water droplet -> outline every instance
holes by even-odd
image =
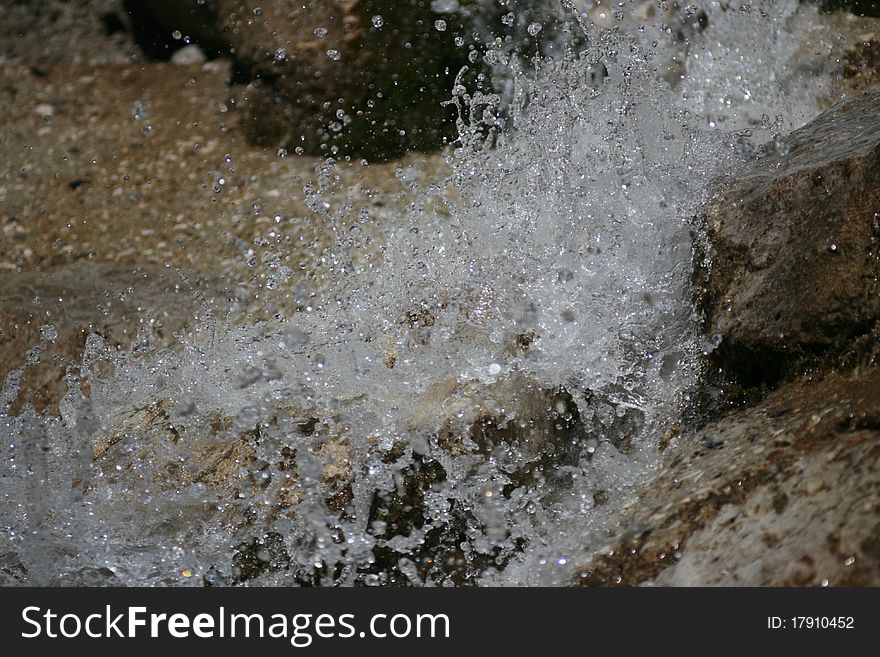
[[[328,31],[325,27],[319,27],[314,30],[314,34],[318,39],[323,38],[327,35]]]
[[[285,61],[287,54],[286,49],[282,48],[278,48],[275,52],[274,59],[276,62]]]
[[[326,54],[331,60],[338,61],[341,59],[341,54],[338,50],[334,49],[327,49]]]
[[[149,117],[149,111],[147,107],[143,101],[138,100],[133,103],[131,112],[134,119],[139,121],[145,119]]]
[[[515,20],[515,16],[513,12],[510,12],[502,16],[501,20],[504,25],[508,26],[512,26]]]
[[[527,30],[528,34],[533,37],[538,35],[538,34],[542,29],[542,24],[535,22],[529,24]]]
[[[434,25],[436,30],[441,32],[446,31],[447,27],[447,24],[445,20],[439,19],[435,21]]]
[[[182,39],[182,33],[178,30],[173,30],[172,35],[173,39],[178,40]]]
[[[371,20],[373,26],[378,29],[383,27],[384,23],[384,18],[380,15],[374,15]]]

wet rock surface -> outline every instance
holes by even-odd
[[[172,0],[149,0],[132,6],[136,23],[154,31],[153,52],[173,49],[164,35],[175,31],[234,61],[234,80],[247,86],[238,95],[245,116],[244,129],[252,142],[314,154],[330,154],[385,161],[412,150],[435,150],[456,139],[456,112],[448,102],[457,75],[465,65],[471,70],[461,81],[474,82],[486,94],[497,90],[491,79],[491,63],[508,55],[512,43],[560,53],[564,43],[575,41],[571,16],[558,27],[554,21],[567,16],[562,6],[549,0],[503,3],[481,0],[434,2],[427,0],[360,0],[295,2],[291,0],[179,2]],[[497,40],[497,58],[485,57],[474,45]]]
[[[879,520],[880,514],[880,372],[872,368],[854,373],[807,376],[785,386],[751,408],[735,411],[691,436],[679,438],[671,460],[622,515],[622,530],[582,567],[575,582],[582,585],[795,586],[880,586]]]
[[[435,148],[454,135],[454,111],[440,104],[448,98],[454,76],[467,61],[467,50],[454,45],[454,35],[461,31],[459,15],[446,16],[450,29],[437,30],[433,22],[441,17],[430,10],[430,2],[403,3],[374,0],[340,2],[271,0],[258,2],[215,0],[202,4],[151,0],[140,8],[168,30],[179,30],[199,41],[233,56],[236,79],[249,84],[240,97],[245,105],[245,131],[255,143],[318,154],[334,152],[384,160],[413,148]]]
[[[880,129],[875,119],[880,106],[880,93],[875,89],[840,104],[790,136],[769,146],[706,207],[704,221],[709,244],[708,267],[696,272],[706,316],[706,331],[720,343],[711,358],[728,373],[746,383],[774,383],[802,360],[876,347],[870,336],[880,315],[878,290],[880,234]]]

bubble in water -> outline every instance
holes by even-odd
[[[274,57],[274,61],[279,62],[286,60],[287,54],[286,49],[282,48],[278,48],[275,52]]]
[[[439,19],[435,21],[434,25],[436,30],[441,32],[446,31],[447,27],[447,24],[445,20]]]
[[[334,49],[328,49],[326,52],[327,57],[335,61],[339,61],[341,58],[341,54],[338,50]]]
[[[173,39],[177,40],[181,39],[183,35],[182,34],[179,30],[173,30],[172,35]]]
[[[528,34],[533,37],[538,35],[538,34],[542,29],[542,24],[535,22],[529,24],[527,30]]]
[[[512,26],[515,21],[515,15],[512,11],[502,16],[501,20],[504,25],[508,26]]]
[[[314,30],[314,35],[318,38],[324,38],[328,33],[328,32],[327,28],[323,27],[319,27]]]
[[[46,341],[51,342],[55,342],[58,337],[58,333],[56,327],[52,325],[43,325],[40,329],[41,338]]]
[[[384,18],[380,15],[374,15],[371,20],[373,26],[378,29],[384,26]]]

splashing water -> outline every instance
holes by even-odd
[[[298,312],[255,326],[226,325],[206,313],[178,351],[151,349],[120,353],[90,335],[82,368],[70,370],[60,419],[30,409],[10,415],[21,375],[55,336],[49,327],[23,367],[10,373],[1,393],[2,565],[7,580],[32,584],[516,584],[560,584],[569,581],[574,560],[614,531],[616,513],[660,465],[658,439],[674,422],[698,376],[699,345],[688,285],[692,263],[691,220],[715,179],[731,173],[756,144],[815,115],[822,85],[797,83],[818,73],[791,66],[803,34],[823,19],[795,2],[753,2],[748,13],[723,2],[706,3],[704,18],[685,15],[678,38],[662,12],[647,18],[640,2],[618,20],[644,29],[588,32],[581,52],[522,66],[520,58],[489,44],[485,58],[511,81],[504,94],[468,87],[464,70],[452,92],[461,132],[448,182],[427,187],[408,211],[383,213],[381,222],[331,195],[334,162],[326,161],[306,196],[316,218],[331,222],[336,241],[321,253],[312,291]],[[525,17],[531,37],[549,32]]]

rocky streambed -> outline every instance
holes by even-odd
[[[291,103],[304,64],[310,84],[331,75],[335,58],[269,28],[293,9],[265,2],[243,14],[209,3],[202,57],[236,49],[236,58],[147,61],[117,3],[100,3],[101,30],[81,17],[58,19],[80,26],[82,60],[70,64],[51,44],[15,36],[0,69],[0,91],[4,109],[0,199],[0,377],[7,377],[0,428],[10,438],[2,491],[11,508],[0,565],[4,584],[342,584],[499,583],[609,585],[875,585],[880,571],[880,383],[877,356],[880,137],[872,19],[837,13],[827,51],[792,56],[807,71],[834,54],[844,65],[824,78],[823,113],[790,134],[775,133],[684,219],[695,234],[690,289],[700,325],[695,360],[655,344],[662,368],[625,353],[618,364],[629,374],[604,387],[546,375],[550,336],[599,307],[612,316],[674,332],[676,315],[664,306],[668,289],[638,288],[638,322],[614,305],[564,292],[608,244],[575,240],[578,264],[552,265],[561,320],[493,319],[505,291],[486,286],[450,292],[407,272],[395,280],[395,246],[421,267],[435,266],[417,247],[443,236],[418,235],[419,222],[447,222],[477,234],[456,212],[476,197],[449,183],[451,156],[412,154],[384,163],[298,155],[290,127],[308,115],[308,151],[355,143],[361,127],[322,143],[317,98],[335,87],[310,86],[303,103]],[[341,38],[340,57],[363,56],[361,76],[388,44],[381,31],[394,16],[382,3],[351,3],[328,9],[321,25],[298,22],[315,40]],[[389,310],[382,323],[328,322],[325,307],[353,300]],[[392,143],[373,133],[363,146],[379,160],[416,146],[403,134],[419,121],[401,113]],[[376,295],[343,275],[348,269],[414,285],[399,296]],[[333,337],[374,328],[365,351],[347,362]],[[678,37],[687,41],[706,28],[698,15],[679,14]],[[528,36],[548,9],[537,6],[515,19]],[[192,13],[176,17],[157,2],[153,11],[197,35]],[[493,181],[516,180],[532,151],[515,151],[513,170]],[[587,194],[572,198],[572,207],[610,208]],[[443,31],[430,22],[432,39],[454,38],[453,19]],[[602,71],[593,64],[582,84],[602,85]],[[529,215],[535,197],[523,196],[514,210]],[[251,59],[253,78],[229,85]],[[668,78],[685,65],[686,52],[662,73]],[[272,115],[271,131],[259,131],[261,111]],[[440,117],[430,139],[450,137]],[[599,2],[589,15],[597,25],[606,20]],[[436,346],[439,336],[457,346],[452,355]],[[396,33],[423,29],[407,18]],[[414,212],[402,234],[397,216]],[[651,192],[635,175],[626,184]],[[495,271],[474,259],[474,271]]]

